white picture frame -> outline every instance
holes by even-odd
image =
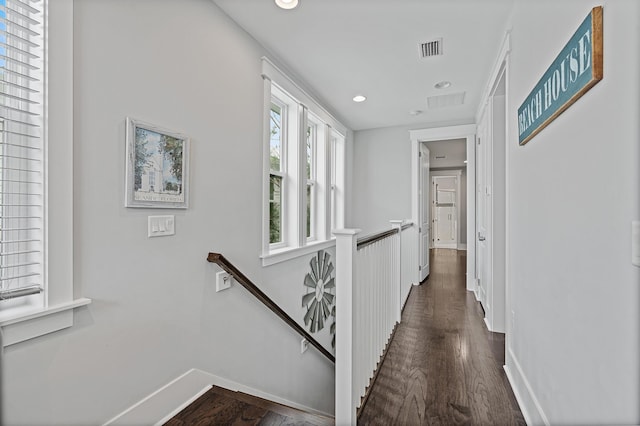
[[[126,144],[125,207],[140,208],[188,209],[189,204],[189,163],[190,141],[189,137],[157,126],[127,117],[126,122]]]

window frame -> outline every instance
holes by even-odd
[[[306,242],[312,242],[319,239],[317,230],[318,226],[317,222],[319,218],[317,205],[318,179],[318,131],[321,124],[317,122],[308,116],[306,125],[307,131],[307,138],[305,138],[305,181],[306,185],[305,198],[305,232]],[[310,168],[307,174],[307,166]],[[309,137],[311,143],[309,148]]]
[[[263,220],[261,260],[264,267],[336,245],[331,231],[333,219],[330,175],[331,163],[335,161],[331,153],[329,137],[334,134],[347,135],[347,129],[296,83],[282,72],[268,58],[262,58],[264,86],[264,104],[263,117],[264,121],[263,198]],[[287,229],[288,235],[285,243],[276,245],[270,243],[269,183],[270,179],[269,139],[270,130],[269,113],[274,96],[278,99],[294,102],[290,106],[289,120],[286,131],[287,137],[287,167],[285,178],[287,183],[286,198],[287,207],[283,227]],[[312,176],[307,179],[307,130],[309,125],[313,125],[316,129],[312,144]],[[310,229],[307,230],[307,201],[311,203]],[[345,162],[342,158],[335,167],[344,167]],[[341,199],[336,201],[344,206],[344,190]],[[311,189],[309,197],[307,193],[307,188]]]
[[[281,179],[280,196],[280,241],[276,242],[271,242],[270,232],[269,233],[269,246],[271,250],[286,247],[288,239],[287,240],[288,232],[284,225],[287,217],[287,191],[286,173],[287,169],[287,132],[285,132],[288,120],[287,118],[289,105],[284,101],[280,99],[272,94],[269,109],[271,112],[273,103],[280,108],[281,125],[280,134],[280,161],[279,170],[273,170],[271,167],[271,138],[269,141],[269,186],[271,176],[277,176]],[[271,211],[270,207],[271,201],[271,192],[269,187],[269,207],[268,211],[269,221],[269,231],[270,231],[271,215]],[[271,120],[270,111],[269,113],[269,123]]]
[[[43,265],[45,298],[43,306],[22,311],[7,309],[0,316],[0,325],[3,331],[3,346],[7,346],[73,326],[73,309],[91,303],[90,299],[75,296],[73,281],[73,0],[62,0],[50,1],[44,0],[45,41],[44,74],[44,124],[43,128],[44,148],[44,239],[44,261]]]

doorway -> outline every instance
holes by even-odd
[[[483,110],[480,116],[476,149],[476,241],[476,295],[485,312],[485,322],[489,331],[505,333],[507,304],[506,291],[507,280],[506,269],[507,244],[506,187],[507,183],[506,164],[506,69],[504,64],[497,74]]]
[[[419,224],[422,218],[421,214],[423,197],[421,195],[425,193],[430,193],[431,178],[425,180],[421,170],[423,166],[419,152],[428,145],[430,151],[433,143],[444,143],[455,140],[462,140],[467,156],[473,156],[475,151],[475,141],[476,125],[462,125],[449,127],[415,130],[410,130],[411,147],[412,219],[414,223]],[[475,244],[471,243],[475,240],[475,200],[473,190],[467,190],[465,198],[467,216],[464,220],[464,228],[459,219],[457,224],[458,244],[460,240],[459,234],[464,233],[469,244],[464,247],[467,251],[467,265],[466,284],[467,290],[475,290]],[[431,243],[429,236],[431,226],[418,226],[418,235],[419,253],[428,253]],[[475,161],[471,160],[466,166],[465,188],[475,188]],[[441,174],[449,168],[448,174],[451,174],[451,167],[444,164],[440,166],[436,160],[440,160],[430,152],[431,161],[430,166],[430,175],[434,175],[434,167]]]
[[[439,248],[458,249],[458,231],[460,206],[459,199],[459,179],[457,175],[450,176],[431,176],[432,219],[432,237],[431,244],[432,248]]]

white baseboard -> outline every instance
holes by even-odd
[[[517,359],[509,347],[506,363],[504,369],[514,394],[522,412],[527,425],[544,425],[549,426],[550,424],[536,396]],[[514,369],[509,368],[509,360],[513,363]]]
[[[448,244],[444,243],[436,243],[438,244],[434,244],[432,248],[437,249],[457,249],[458,246],[457,243],[452,243]]]
[[[457,250],[462,251],[466,251],[467,249],[467,244],[458,244],[457,246]]]
[[[489,322],[488,318],[485,316],[483,320],[484,320],[485,325],[488,331],[493,332],[491,325]]]
[[[333,418],[333,414],[326,413],[270,394],[197,369],[192,369],[152,393],[123,412],[106,422],[104,426],[121,426],[137,424],[161,425],[167,421],[215,385],[229,390],[242,392],[310,413]]]

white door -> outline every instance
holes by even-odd
[[[434,222],[434,248],[456,248],[457,244],[456,239],[456,234],[455,207],[450,207],[436,206],[436,212]]]
[[[419,206],[420,224],[419,229],[420,251],[420,272],[419,277],[421,283],[429,274],[429,256],[430,234],[430,221],[429,216],[430,206],[429,195],[430,191],[429,178],[429,171],[430,167],[429,158],[429,150],[424,143],[419,143]]]
[[[456,249],[458,236],[457,227],[457,177],[453,176],[433,176],[431,184],[432,186],[432,202],[433,206],[432,215],[432,247],[437,248],[445,248]]]
[[[477,297],[480,301],[485,309],[487,309],[487,297],[488,263],[489,259],[488,255],[487,238],[488,234],[487,217],[488,202],[487,197],[487,153],[484,129],[479,129],[476,148],[476,268],[477,290]]]

